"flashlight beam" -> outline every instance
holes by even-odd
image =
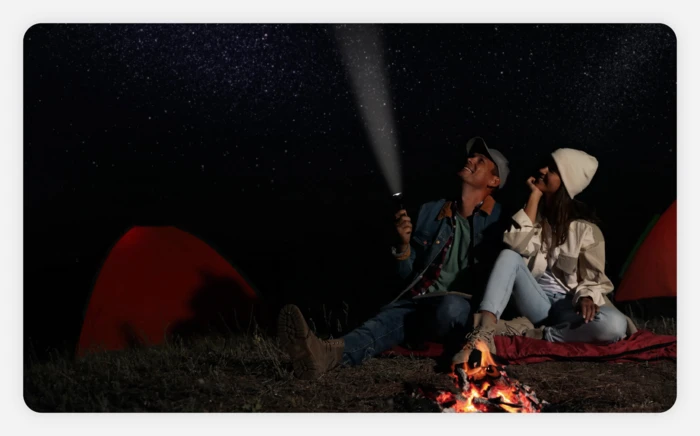
[[[336,27],[336,36],[343,58],[343,62],[350,76],[356,103],[361,114],[364,126],[371,143],[375,157],[385,178],[391,193],[402,191],[402,184],[400,168],[399,150],[392,110],[392,101],[387,84],[381,41],[378,29],[372,25],[341,25]]]

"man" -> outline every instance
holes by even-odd
[[[466,162],[457,174],[461,183],[461,197],[456,201],[440,200],[424,204],[420,207],[415,227],[404,209],[396,213],[397,245],[391,248],[396,261],[398,274],[409,283],[394,301],[381,309],[380,313],[340,339],[320,340],[310,330],[300,310],[294,304],[283,307],[278,320],[278,332],[282,348],[291,356],[295,376],[314,380],[338,365],[356,365],[397,345],[422,334],[427,338],[442,341],[446,347],[446,353],[459,352],[466,334],[472,329],[470,294],[481,289],[488,275],[488,269],[502,247],[503,228],[499,225],[501,207],[490,194],[503,187],[509,172],[507,159],[497,150],[488,148],[482,138],[476,137],[468,141],[466,148]],[[532,327],[531,323],[515,327],[518,333]]]

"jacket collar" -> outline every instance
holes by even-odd
[[[456,207],[456,202],[450,201],[446,201],[439,213],[436,219],[437,221],[444,219],[445,217],[452,218],[453,216],[453,211]],[[491,214],[496,203],[495,199],[489,195],[484,200],[479,210],[489,215]]]

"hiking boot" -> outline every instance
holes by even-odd
[[[518,317],[512,320],[507,320],[499,319],[495,326],[494,335],[509,336],[523,336],[527,330],[534,329],[534,325],[525,317]],[[473,315],[473,327],[475,328],[482,323],[483,313],[478,312]]]
[[[538,339],[544,339],[544,330],[545,326],[540,326],[542,327],[529,329],[522,335],[529,338]]]
[[[496,349],[493,337],[496,327],[496,323],[489,319],[483,319],[465,338],[466,342],[461,351],[455,354],[452,359],[452,366],[468,362],[471,354],[476,348],[476,342],[481,341],[485,343],[492,354],[496,354]]]
[[[499,320],[495,328],[494,334],[504,336],[525,336],[527,331],[534,329],[534,326],[530,320],[525,317],[518,317],[512,320]]]
[[[344,339],[321,340],[310,330],[299,308],[294,305],[287,305],[282,309],[278,318],[278,335],[282,349],[290,356],[295,376],[302,379],[317,379],[326,372],[340,365],[344,348]]]

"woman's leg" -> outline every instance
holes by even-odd
[[[499,255],[495,263],[488,282],[483,299],[478,310],[493,313],[499,320],[512,294],[517,310],[535,324],[542,322],[548,315],[551,305],[550,301],[546,294],[541,288],[527,267],[521,255],[511,250],[503,250]]]
[[[452,358],[452,366],[467,362],[479,342],[485,343],[493,354],[497,352],[493,338],[498,320],[512,296],[518,310],[533,323],[538,323],[546,318],[550,307],[550,301],[527,267],[522,257],[513,250],[503,250],[499,255],[495,263],[487,284],[483,299],[479,307],[480,316],[479,323],[467,337],[464,345]]]
[[[554,302],[550,314],[550,326],[544,328],[543,339],[553,342],[615,342],[625,337],[627,329],[627,321],[623,314],[609,306],[602,306],[592,321],[585,323],[582,316],[576,313],[576,309],[573,305],[571,297],[567,296]]]

